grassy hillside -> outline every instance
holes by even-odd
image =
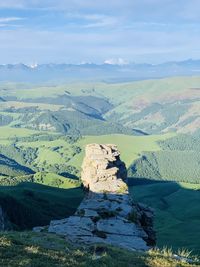
[[[1,154],[0,155],[0,176],[17,176],[29,174],[33,174],[34,173],[31,169],[26,167],[19,164],[14,160],[7,157]]]
[[[55,219],[63,218],[72,215],[75,211],[77,207],[82,199],[83,195],[81,188],[69,189],[62,189],[31,183],[21,183],[20,185],[14,186],[0,186],[0,205],[6,213],[13,226],[17,229],[30,229],[35,226],[45,225],[49,224],[50,220]]]
[[[37,172],[37,173],[29,175],[20,175],[12,177],[10,176],[0,176],[0,185],[5,186],[14,186],[18,185],[23,182],[34,183],[45,185],[58,188],[66,189],[75,188],[80,186],[80,181],[75,179],[69,178],[59,175],[55,173],[43,172]]]
[[[42,171],[51,172],[59,174],[65,173],[67,177],[80,175],[80,170],[84,154],[84,149],[86,144],[95,142],[100,143],[115,143],[120,149],[122,158],[128,166],[145,151],[157,151],[161,149],[157,142],[165,140],[175,135],[175,134],[156,135],[146,136],[135,136],[119,134],[95,136],[86,136],[73,139],[68,136],[65,137],[61,135],[42,132],[38,133],[38,132],[28,130],[28,133],[22,131],[25,129],[17,129],[21,131],[17,138],[13,133],[12,128],[6,127],[0,127],[2,129],[3,135],[0,139],[0,153],[4,153],[4,155],[27,167],[32,168],[35,172]]]
[[[80,169],[84,154],[84,148],[86,144],[95,142],[100,143],[113,143],[117,145],[121,152],[121,157],[125,162],[127,166],[131,166],[133,162],[138,163],[140,158],[144,157],[144,155],[162,155],[159,161],[154,159],[154,161],[148,159],[150,164],[146,165],[141,160],[141,169],[144,173],[147,172],[149,176],[142,175],[141,178],[148,178],[161,179],[166,176],[172,179],[184,178],[180,173],[184,172],[188,179],[192,180],[192,173],[197,170],[197,161],[190,162],[191,158],[191,153],[195,153],[194,149],[198,150],[198,138],[191,140],[188,136],[179,138],[176,134],[138,136],[124,135],[113,135],[87,136],[75,139],[57,134],[43,132],[29,131],[24,133],[23,129],[19,129],[20,134],[17,138],[8,127],[2,127],[2,131],[0,151],[10,158],[12,158],[23,166],[28,166],[37,172],[34,176],[20,176],[9,178],[1,177],[1,182],[5,185],[16,185],[24,181],[35,182],[40,184],[27,183],[16,186],[0,187],[1,197],[1,203],[11,212],[8,217],[14,218],[14,212],[8,207],[12,206],[20,210],[19,217],[12,223],[23,228],[29,228],[36,225],[47,224],[52,218],[62,218],[73,213],[81,198],[81,191],[78,189],[73,189],[63,190],[58,188],[73,188],[79,186],[78,182],[68,178],[75,178],[80,175]],[[189,249],[193,249],[199,253],[195,237],[200,219],[197,215],[198,213],[198,206],[195,201],[198,203],[199,191],[192,188],[186,190],[173,183],[160,184],[130,188],[139,201],[148,203],[152,206],[158,205],[156,217],[156,227],[158,231],[158,242],[159,246],[167,245],[177,247],[186,247]],[[192,212],[190,216],[182,211],[185,207]],[[163,198],[165,204],[168,200],[167,209],[163,209]],[[165,196],[167,190],[167,196],[173,197],[171,203]],[[184,217],[177,218],[176,213],[181,215],[181,211]],[[185,232],[188,234],[186,243],[184,240]],[[186,231],[185,226],[191,227],[191,231]],[[178,170],[180,171],[174,177],[173,174]],[[52,187],[46,187],[38,184],[48,185]],[[182,155],[187,156],[184,162]],[[11,198],[8,203],[4,199]],[[175,233],[177,234],[175,242],[174,239]],[[180,158],[175,158],[177,154]],[[151,163],[155,162],[155,166]],[[191,168],[194,164],[195,168]]]
[[[0,85],[0,184],[5,186],[0,186],[0,203],[6,210],[14,226],[23,229],[37,225],[46,224],[53,218],[61,218],[71,214],[77,206],[82,197],[80,189],[74,189],[80,184],[76,181],[80,176],[80,171],[83,158],[85,145],[89,143],[114,143],[119,147],[122,159],[129,168],[129,176],[157,180],[183,181],[199,183],[200,162],[199,134],[200,100],[200,77],[178,77],[163,79],[111,84],[105,83],[74,83],[58,85],[38,85],[6,83]],[[130,189],[139,201],[148,203],[157,209],[156,226],[158,233],[158,246],[168,245],[176,248],[185,246],[198,252],[197,236],[200,219],[198,215],[199,189],[193,188],[183,188],[183,184],[166,183],[162,184],[142,185]],[[15,210],[19,211],[17,216]]]
[[[36,134],[40,134],[40,132],[38,131],[31,130],[23,128],[14,128],[3,126],[5,127],[0,127],[1,133],[0,139],[0,143],[4,144],[4,143],[7,139],[11,139],[23,137],[30,136]]]
[[[118,147],[121,153],[121,157],[123,161],[125,161],[126,165],[129,166],[132,162],[134,159],[138,158],[143,151],[155,151],[160,150],[160,148],[157,142],[158,141],[164,140],[174,135],[172,134],[160,135],[142,136],[138,136],[120,135],[115,134],[115,135],[92,136],[86,136],[81,139],[76,144],[82,148],[82,152],[74,157],[69,161],[70,164],[76,166],[80,166],[83,159],[84,153],[84,148],[86,144],[93,143],[108,143],[116,144]]]
[[[159,247],[166,246],[171,247],[175,249],[182,248],[186,248],[196,253],[200,254],[199,240],[200,238],[200,223],[199,225],[200,217],[199,209],[200,197],[200,185],[183,183],[168,182],[164,183],[156,183],[150,185],[146,185],[134,186],[130,188],[130,192],[136,200],[147,204],[155,209],[155,228],[157,232],[157,244]]]
[[[38,130],[42,127],[44,129],[53,131],[66,132],[73,134],[76,132],[86,135],[120,133],[130,134],[133,129],[137,129],[150,134],[155,134],[174,131],[181,133],[193,133],[198,131],[200,103],[199,101],[200,91],[200,77],[176,77],[162,79],[110,84],[111,83],[71,83],[60,85],[45,86],[18,84],[5,84],[0,87],[0,93],[4,101],[0,102],[0,108],[2,125],[16,125],[19,127],[32,128]],[[22,115],[26,112],[26,116]]]
[[[0,265],[4,267],[19,267],[17,266],[26,267],[28,266],[33,267],[53,267],[57,266],[62,267],[119,267],[121,266],[128,267],[132,266],[137,267],[191,267],[199,266],[197,260],[190,264],[185,262],[181,262],[174,259],[172,252],[166,250],[164,251],[155,250],[148,253],[131,252],[112,247],[100,246],[92,246],[89,248],[84,247],[78,248],[66,243],[66,240],[54,235],[45,233],[32,233],[28,232],[18,233],[10,233],[0,234]],[[188,253],[184,253],[185,256]]]
[[[129,171],[129,176],[131,177],[152,179],[155,180],[166,180],[187,182],[200,183],[200,179],[199,175],[200,171],[200,164],[199,166],[200,158],[200,153],[192,151],[167,151],[163,151],[153,152],[148,152],[143,155],[141,159],[137,160],[131,167]]]
[[[159,141],[158,142],[160,149],[159,151],[149,152],[143,152],[142,156],[138,159],[133,162],[130,167],[128,173],[129,177],[150,179],[153,180],[165,180],[185,182],[192,183],[200,183],[200,179],[199,175],[200,171],[200,167],[199,163],[200,159],[200,144],[199,137],[192,135],[181,135],[179,134],[167,139]]]
[[[98,83],[94,82],[86,83],[72,83],[60,85],[52,85],[44,86],[46,85],[36,86],[28,84],[7,83],[1,84],[0,90],[2,91],[2,99],[9,95],[20,99],[37,98],[46,96],[50,96],[54,97],[60,95],[61,95],[67,91],[67,92],[76,96],[83,95],[91,95],[95,96],[96,94],[103,95],[108,98],[112,98],[114,103],[119,103],[123,100],[130,99],[131,96],[137,96],[139,91],[143,93],[147,93],[151,100],[156,96],[156,92],[162,88],[164,92],[168,91],[170,97],[176,90],[179,94],[185,88],[198,88],[200,81],[200,77],[196,76],[192,77],[181,77],[165,78],[161,79],[140,81],[123,83]],[[5,85],[8,88],[5,92]],[[119,94],[115,94],[117,90]]]
[[[76,169],[69,166],[68,161],[81,151],[81,148],[76,145],[75,140],[71,137],[67,137],[52,133],[31,131],[24,129],[19,129],[19,134],[17,137],[14,133],[18,133],[18,132],[8,127],[0,127],[3,133],[0,139],[0,154],[15,161],[20,165],[24,166],[24,169],[28,167],[29,168],[36,172],[44,172],[44,171],[52,173],[63,173],[66,178],[71,172],[71,176],[69,178],[76,174]]]
[[[65,189],[69,189],[79,187],[81,183],[77,180],[64,177],[60,175],[53,173],[39,172],[35,174],[34,175],[33,179],[34,183],[37,183],[53,187]]]

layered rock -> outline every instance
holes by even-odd
[[[85,188],[87,188],[92,192],[99,193],[106,192],[115,194],[121,190],[125,193],[128,193],[126,183],[127,176],[127,172],[125,164],[120,160],[120,153],[115,145],[105,145],[91,144],[86,146],[86,154],[82,166],[82,170],[81,179]]]
[[[120,153],[115,145],[105,145],[91,144],[86,146],[86,155],[83,162],[81,179],[87,192],[85,197],[74,215],[66,219],[51,221],[48,231],[63,235],[69,240],[73,242],[87,244],[102,243],[114,245],[133,250],[148,250],[151,246],[155,245],[155,234],[153,230],[153,211],[149,208],[142,204],[135,204],[129,194],[126,182],[127,176],[127,172],[125,164],[120,159]]]

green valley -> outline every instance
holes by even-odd
[[[155,224],[159,247],[167,246],[175,249],[184,248],[199,253],[197,233],[200,220],[198,216],[198,205],[200,194],[199,186],[200,182],[200,144],[199,119],[200,113],[199,96],[200,77],[178,77],[153,80],[110,84],[102,82],[74,83],[68,83],[59,85],[6,83],[2,83],[0,87],[1,100],[0,107],[0,205],[6,213],[10,220],[12,229],[30,229],[34,226],[44,225],[48,224],[50,220],[64,218],[74,212],[83,197],[80,178],[85,145],[92,143],[111,143],[116,144],[121,152],[121,158],[126,164],[128,169],[129,189],[135,199],[155,208],[156,214]],[[16,208],[20,211],[16,217]]]
[[[199,211],[200,191],[200,185],[194,184],[170,182],[166,182],[164,183],[160,183],[147,185],[143,185],[133,186],[130,190],[134,198],[141,202],[146,203],[155,209],[155,228],[158,234],[157,237],[157,243],[159,247],[165,247],[163,246],[171,247],[176,250],[181,247],[185,247],[194,253],[199,254],[200,253],[199,242],[200,225],[198,223],[200,219],[198,209]]]

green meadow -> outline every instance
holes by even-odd
[[[199,225],[200,215],[199,211],[200,205],[200,185],[187,183],[165,182],[161,182],[155,184],[134,186],[129,189],[134,199],[140,202],[145,203],[154,208],[155,212],[155,229],[157,232],[157,244],[160,248],[166,246],[175,249],[182,248],[186,248],[196,254],[200,254],[200,248],[199,244],[200,234],[200,223]]]
[[[126,163],[127,167],[145,151],[156,151],[160,150],[160,148],[157,142],[157,141],[164,140],[169,138],[174,135],[172,134],[161,135],[141,136],[132,136],[124,135],[112,134],[114,135],[92,136],[84,136],[79,142],[78,140],[78,145],[83,148],[82,153],[79,154],[72,158],[69,163],[76,166],[81,164],[82,161],[84,156],[84,148],[87,144],[94,143],[99,143],[105,144],[103,143],[112,144],[116,144],[121,152],[121,156],[122,160]]]
[[[83,197],[83,191],[79,188],[72,188],[70,183],[68,189],[63,189],[55,187],[55,185],[51,186],[42,185],[37,183],[32,183],[21,183],[17,185],[13,186],[0,186],[0,205],[2,205],[10,220],[15,230],[21,230],[30,229],[35,226],[45,225],[49,224],[50,220],[63,218],[72,215],[76,209]]]
[[[53,267],[57,266],[62,267],[89,267],[116,267],[120,266],[129,267],[131,266],[138,267],[192,267],[199,266],[199,262],[194,257],[193,264],[178,261],[173,258],[173,251],[165,249],[161,250],[152,250],[147,253],[129,251],[109,246],[99,245],[100,246],[80,247],[73,246],[61,237],[51,234],[43,232],[44,233],[22,232],[11,232],[9,233],[0,233],[0,265],[4,267],[19,267],[17,266],[25,267],[29,266],[38,267]],[[188,251],[182,251],[181,254],[188,257]]]
[[[155,226],[157,233],[158,247],[168,246],[174,249],[185,248],[200,254],[199,248],[200,230],[199,204],[200,200],[199,163],[200,156],[199,127],[199,89],[200,77],[176,77],[154,80],[150,80],[121,83],[86,82],[51,85],[5,83],[0,85],[0,204],[6,211],[15,230],[30,229],[34,226],[48,224],[50,220],[62,218],[72,215],[83,197],[79,179],[86,145],[92,143],[111,143],[117,145],[121,153],[121,158],[126,164],[131,182],[130,191],[134,199],[147,204],[155,209]],[[114,266],[108,258],[99,266]],[[159,264],[153,261],[150,266],[164,266],[162,260]],[[7,236],[6,242],[13,242],[13,236]],[[52,257],[52,252],[47,252],[41,248],[42,253],[48,253]],[[180,266],[171,263],[165,266]],[[12,261],[8,260],[8,266],[12,266]],[[108,252],[113,256],[116,252]],[[47,263],[54,264],[48,259]],[[41,255],[36,254],[39,260]],[[131,265],[128,259],[127,266]],[[18,233],[15,238],[19,240]],[[143,261],[140,266],[145,266]]]

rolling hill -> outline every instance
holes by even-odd
[[[198,133],[200,102],[200,79],[197,75],[193,77],[179,77],[123,83],[115,83],[115,84],[95,82],[81,83],[67,83],[59,85],[41,85],[2,83],[0,87],[0,94],[5,101],[0,103],[0,119],[1,125],[5,125],[40,130],[44,130],[71,134],[92,135],[110,134],[115,133],[135,134],[136,132],[140,134],[155,134],[171,132],[184,133]]]
[[[0,176],[9,176],[13,177],[23,175],[32,174],[34,173],[30,168],[23,166],[19,164],[15,161],[1,154],[0,155]]]
[[[98,81],[66,82],[32,83],[0,82],[0,189],[1,194],[0,205],[5,209],[16,228],[26,229],[36,225],[48,224],[52,218],[61,218],[72,213],[82,197],[79,180],[85,145],[89,143],[115,143],[121,151],[121,157],[125,162],[128,168],[130,189],[138,200],[154,206],[156,210],[156,225],[159,247],[163,246],[165,237],[167,245],[175,247],[182,246],[199,252],[195,240],[195,233],[198,229],[199,220],[194,203],[199,199],[199,143],[200,133],[199,128],[200,108],[200,76],[192,77],[175,77],[152,80],[136,81],[115,83]],[[19,217],[14,218],[14,211],[9,206],[20,209]],[[179,214],[184,204],[191,213]],[[189,189],[184,188],[182,181],[190,185]],[[176,241],[172,241],[178,226]],[[32,71],[24,67],[23,72],[27,72]],[[190,232],[186,231],[185,224],[190,228]],[[183,236],[188,241],[184,243]],[[13,71],[12,67],[6,71]],[[168,233],[168,240],[164,234]],[[195,183],[197,187],[190,186]],[[185,198],[190,200],[185,203]],[[171,219],[170,225],[166,224]],[[17,74],[18,68],[14,68]]]
[[[83,192],[78,188],[65,189],[61,189],[54,187],[45,186],[40,184],[28,183],[23,183],[13,186],[0,186],[0,205],[3,209],[7,216],[11,224],[13,230],[18,230],[31,229],[35,226],[46,225],[54,218],[60,219],[66,216],[72,215],[81,201],[83,196]]]
[[[167,246],[176,249],[184,247],[196,254],[200,254],[199,241],[199,236],[200,230],[199,221],[200,219],[198,209],[199,211],[200,189],[200,185],[184,183],[168,182],[166,183],[159,183],[147,185],[143,185],[131,187],[131,192],[137,201],[144,202],[154,208],[155,212],[155,228],[157,232],[157,243],[159,247]]]

